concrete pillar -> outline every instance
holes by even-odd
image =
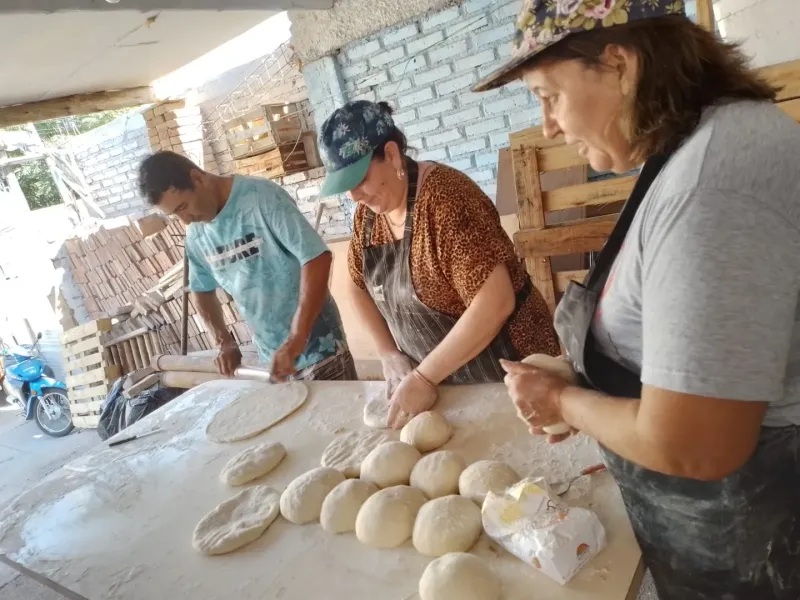
[[[319,131],[326,118],[337,108],[343,105],[348,99],[343,79],[338,62],[334,57],[326,56],[305,65],[302,72],[306,85],[309,101],[312,107],[317,131]]]

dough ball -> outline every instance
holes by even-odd
[[[522,362],[536,367],[552,373],[564,379],[573,385],[577,385],[579,380],[577,374],[573,369],[569,361],[561,357],[554,357],[543,354],[534,354],[523,359]],[[567,423],[559,423],[557,424],[548,426],[541,428],[547,433],[553,435],[559,435],[570,432],[571,428]]]
[[[386,393],[386,385],[378,393],[370,398],[365,402],[363,414],[363,421],[366,426],[376,429],[385,429],[389,428],[388,419],[390,400]]]
[[[380,445],[368,454],[361,466],[361,479],[376,484],[380,489],[409,483],[411,471],[421,456],[420,452],[415,448],[407,443],[396,441],[392,441]]]
[[[481,506],[488,492],[502,493],[510,486],[520,481],[521,477],[507,464],[499,461],[484,460],[474,463],[466,468],[459,477],[459,493]]]
[[[253,486],[242,491],[220,504],[200,520],[193,533],[192,546],[203,554],[214,555],[228,553],[250,543],[260,537],[278,515],[280,494],[269,486]]]
[[[353,431],[339,436],[330,443],[323,453],[321,459],[321,465],[339,470],[347,477],[356,478],[360,476],[361,464],[369,453],[376,447],[390,439],[387,434],[375,431]]]
[[[401,430],[400,440],[415,447],[421,452],[429,452],[444,445],[450,438],[452,434],[452,428],[445,418],[437,412],[428,411],[419,414],[409,421]]]
[[[338,485],[326,496],[321,508],[320,521],[323,529],[329,533],[336,534],[354,531],[357,514],[365,501],[379,489],[371,483],[357,479],[348,479]]]
[[[286,455],[286,450],[279,441],[252,446],[232,458],[226,465],[220,475],[221,482],[231,486],[239,486],[268,473],[276,467]]]
[[[416,516],[421,507],[425,504],[426,500],[421,491],[408,486],[396,486],[380,490],[366,500],[359,511],[356,519],[355,528],[357,539],[367,546],[380,549],[397,547],[402,544],[411,536]]]
[[[421,600],[496,600],[500,598],[501,588],[500,581],[485,561],[474,555],[465,553],[451,553],[436,559],[427,566],[419,582],[419,595]]]
[[[317,520],[320,516],[323,501],[330,491],[345,479],[344,475],[335,469],[324,467],[319,467],[303,474],[291,482],[280,497],[280,514],[289,521],[296,524],[305,524]]]
[[[466,467],[465,461],[454,451],[444,451],[434,452],[421,458],[415,465],[411,473],[410,480],[410,485],[423,491],[428,498],[432,499],[458,493],[459,485],[459,477]]]
[[[481,509],[468,499],[457,495],[451,495],[430,501],[421,508],[416,519],[413,532],[413,545],[422,554],[435,557],[454,552],[466,552],[474,545],[483,530],[482,524]]]

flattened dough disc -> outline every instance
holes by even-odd
[[[303,405],[308,395],[308,388],[303,382],[292,382],[284,384],[269,384],[253,383],[244,393],[218,412],[207,426],[206,433],[209,440],[222,443],[235,442],[253,437],[281,421]]]

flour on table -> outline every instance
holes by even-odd
[[[263,534],[279,513],[280,494],[269,486],[255,486],[244,490],[220,504],[200,520],[193,533],[192,544],[195,549],[205,554],[212,555],[228,553],[254,541]]]
[[[484,560],[472,554],[462,553],[450,553],[434,560],[425,569],[419,583],[419,595],[422,600],[499,600],[501,592],[501,585],[499,579]]]
[[[380,549],[397,547],[405,542],[412,534],[415,519],[420,509],[426,502],[424,494],[419,490],[407,486],[401,485],[384,489],[370,496],[361,507],[356,518],[355,529],[357,539],[368,547]]]
[[[371,428],[378,429],[384,429],[389,428],[388,419],[390,403],[390,399],[386,393],[386,387],[384,386],[373,396],[368,398],[364,406],[363,417],[364,424]]]
[[[285,384],[266,384],[254,382],[246,382],[249,384],[239,396],[215,415],[205,430],[209,440],[223,443],[244,440],[255,436],[283,420],[303,405],[308,395],[308,387],[301,382],[292,382]]]
[[[357,515],[364,502],[372,495],[378,491],[378,487],[371,483],[357,479],[348,479],[336,486],[325,498],[323,502],[320,517],[321,526],[328,533],[336,534],[354,531]]]
[[[294,524],[305,524],[318,520],[320,516],[323,502],[332,489],[345,480],[344,474],[334,469],[325,467],[320,467],[307,472],[293,480],[280,496],[280,512],[283,517]]]
[[[260,444],[250,447],[233,457],[226,465],[220,475],[221,481],[231,486],[237,486],[242,485],[266,474],[275,468],[287,454],[283,445],[278,442],[269,442],[271,443]]]
[[[356,478],[360,476],[362,463],[368,454],[379,445],[390,440],[389,434],[377,431],[355,431],[337,436],[324,451],[321,458],[321,465],[339,470],[347,477]]]

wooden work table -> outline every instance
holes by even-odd
[[[410,542],[394,550],[374,550],[361,545],[352,534],[329,535],[317,524],[296,526],[279,517],[259,540],[232,554],[206,558],[192,549],[190,542],[195,523],[209,510],[236,492],[219,482],[218,474],[230,457],[254,443],[274,440],[283,442],[289,454],[274,472],[258,481],[282,490],[294,477],[318,465],[323,448],[339,433],[360,428],[364,397],[380,388],[379,382],[311,382],[308,402],[288,419],[254,439],[232,444],[213,444],[206,439],[204,430],[211,417],[235,395],[219,389],[219,384],[235,386],[236,382],[213,382],[190,391],[127,430],[125,435],[163,427],[163,432],[114,448],[100,447],[47,477],[8,506],[0,517],[0,551],[7,559],[79,596],[93,600],[153,600],[179,598],[198,600],[311,600],[416,600],[419,576],[430,559],[417,553]],[[488,561],[504,582],[503,600],[627,600],[636,597],[640,575],[640,555],[615,484],[606,472],[578,481],[568,497],[571,503],[593,508],[608,531],[609,546],[563,588],[501,549],[484,535],[472,551]],[[459,452],[469,462],[484,459],[505,459],[523,475],[550,474],[555,480],[599,461],[594,444],[581,436],[553,446],[530,436],[519,421],[501,383],[444,388],[438,406],[456,430],[445,448]]]

